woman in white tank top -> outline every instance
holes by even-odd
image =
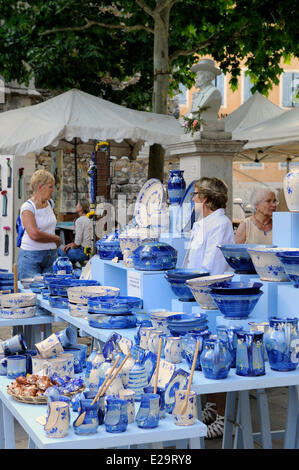
[[[22,240],[18,257],[18,275],[19,279],[30,277],[47,272],[51,272],[53,263],[57,257],[57,249],[61,243],[60,237],[55,234],[56,222],[56,217],[52,208],[53,204],[51,199],[54,189],[55,179],[47,170],[37,170],[32,176],[30,184],[33,193],[31,198],[22,205],[20,213],[22,224],[25,230]]]

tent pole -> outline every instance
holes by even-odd
[[[76,206],[78,203],[78,178],[77,161],[77,138],[74,138],[74,150],[75,168],[75,188]]]

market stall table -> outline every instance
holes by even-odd
[[[19,326],[24,327],[24,338],[27,345],[30,350],[34,344],[42,340],[42,326],[44,338],[48,336],[52,333],[52,324],[54,320],[52,316],[48,314],[43,315],[39,314],[32,317],[21,319],[10,319],[0,318],[0,327],[17,327]]]
[[[2,413],[0,413],[0,447],[7,449],[15,449],[14,422],[14,418],[19,422],[29,436],[29,448],[54,449],[76,449],[115,448],[134,445],[147,444],[151,447],[156,448],[161,448],[161,442],[165,441],[165,437],[172,441],[172,445],[176,445],[176,441],[188,439],[190,449],[200,449],[200,438],[206,435],[207,429],[206,425],[197,420],[194,425],[188,426],[178,426],[174,424],[174,420],[172,416],[168,416],[159,422],[158,427],[153,429],[142,429],[137,427],[136,423],[129,424],[125,432],[116,434],[106,432],[104,425],[100,426],[97,433],[86,436],[79,436],[74,433],[72,424],[79,414],[71,411],[70,426],[67,435],[63,438],[56,439],[47,437],[44,432],[43,427],[35,419],[45,414],[46,405],[33,405],[21,403],[15,400],[6,392],[6,388],[12,381],[4,377],[0,377],[0,397],[2,404]]]

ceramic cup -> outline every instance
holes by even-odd
[[[135,392],[132,390],[121,389],[123,390],[119,390],[119,397],[124,400],[127,401],[127,410],[128,420],[128,424],[133,423],[135,419]]]
[[[68,431],[70,421],[69,420],[69,404],[64,401],[49,401],[47,407],[47,414],[46,423],[44,427],[45,432],[47,437],[56,438],[61,438],[65,437]]]
[[[159,422],[159,409],[160,409],[159,405],[160,397],[158,394],[150,393],[144,393],[141,397],[140,407],[136,415],[136,422],[138,427],[148,429],[154,428],[158,426]]]
[[[71,327],[68,327],[56,333],[57,338],[58,338],[61,343],[63,347],[70,347],[75,345],[77,341],[77,334],[75,329]]]
[[[165,388],[163,388],[157,387],[157,391],[156,393],[160,396],[159,403],[159,419],[161,419],[165,418],[166,414],[165,394]],[[144,391],[146,393],[154,393],[154,386],[150,385],[146,387],[145,386]]]
[[[22,334],[18,334],[7,340],[2,342],[2,346],[5,356],[13,355],[13,354],[26,351],[27,350],[27,346]]]
[[[175,406],[173,412],[174,421],[176,425],[183,426],[188,426],[194,424],[197,416],[196,401],[196,394],[194,391],[190,391],[188,395],[186,410],[183,414],[180,413],[185,400],[186,394],[186,390],[175,390]]]
[[[26,373],[32,374],[32,357],[37,355],[37,351],[35,350],[26,350],[23,355],[26,356]]]
[[[140,341],[139,346],[144,349],[148,349],[148,340],[151,333],[157,330],[153,327],[142,326],[140,329]]]
[[[7,359],[7,377],[11,379],[15,379],[20,376],[26,376],[26,356],[20,355],[16,355],[14,356],[9,356],[5,359]]]
[[[35,345],[36,348],[38,352],[42,358],[50,358],[64,351],[64,350],[61,343],[57,337],[55,333],[54,333],[44,340],[36,344]]]
[[[114,433],[120,433],[126,431],[128,423],[127,404],[127,400],[121,399],[114,396],[109,395],[106,397],[104,423],[107,432]]]

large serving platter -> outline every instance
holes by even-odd
[[[194,202],[192,201],[193,193],[195,190],[195,180],[193,180],[188,186],[184,194],[180,204],[179,214],[178,215],[176,228],[178,232],[186,232],[190,231],[195,220],[195,215]]]
[[[151,178],[145,183],[139,192],[136,200],[134,212],[134,216],[136,221],[139,226],[146,227],[150,224],[150,218],[153,211],[156,211],[162,208],[162,205],[165,199],[165,193],[164,188],[160,180],[155,178]]]

